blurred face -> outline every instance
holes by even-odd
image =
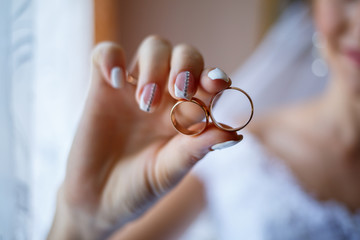
[[[320,33],[321,39],[324,45],[324,54],[330,66],[333,75],[345,84],[346,88],[360,92],[360,0],[312,0],[315,23],[318,31]]]

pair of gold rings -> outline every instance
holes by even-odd
[[[212,123],[218,128],[225,131],[232,132],[238,131],[244,128],[249,124],[253,117],[254,111],[253,101],[249,95],[243,90],[239,88],[235,87],[231,87],[231,81],[230,86],[225,89],[218,92],[211,98],[209,108],[200,100],[196,98],[192,98],[191,100],[179,100],[172,108],[170,114],[172,123],[176,130],[181,133],[187,135],[198,135],[202,133],[206,129],[209,124],[209,120],[211,119]],[[236,91],[244,94],[250,103],[251,107],[251,111],[250,115],[248,119],[244,124],[240,126],[236,126],[232,127],[218,121],[216,119],[213,113],[213,109],[215,104],[220,96],[227,91]],[[181,106],[181,105],[188,103],[195,104],[203,113],[204,118],[201,124],[197,124],[196,127],[192,126],[185,126],[176,118],[177,114],[176,113]]]
[[[229,78],[230,82],[229,87],[218,92],[211,98],[209,107],[199,99],[193,98],[190,100],[184,100],[184,99],[177,101],[175,105],[172,108],[170,114],[171,120],[173,125],[177,131],[185,135],[192,135],[192,136],[201,134],[205,130],[209,124],[211,118],[212,123],[218,128],[225,131],[232,132],[238,131],[244,128],[249,124],[253,117],[254,111],[254,107],[253,102],[250,96],[243,90],[239,88],[235,87],[231,87],[231,81]],[[243,125],[239,126],[232,127],[218,121],[216,119],[213,113],[213,109],[216,102],[219,97],[226,91],[236,91],[241,93],[245,95],[249,102],[251,107],[250,115],[247,121]],[[195,104],[203,113],[204,118],[202,124],[198,124],[196,127],[192,126],[187,127],[180,123],[176,117],[176,112],[181,106],[181,105],[188,103]],[[131,84],[136,85],[137,83],[137,79],[128,73],[127,81]]]

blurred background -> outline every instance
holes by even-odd
[[[230,72],[235,70],[246,58],[251,53],[259,39],[264,26],[261,26],[261,18],[264,8],[272,7],[270,3],[267,7],[261,4],[267,2],[277,2],[272,0],[268,1],[257,0],[249,1],[244,0],[240,1],[231,0],[219,1],[169,1],[165,0],[147,1],[138,0],[132,1],[116,1],[116,7],[114,7],[113,1],[95,1],[95,42],[106,40],[110,40],[120,42],[125,49],[127,58],[130,60],[142,39],[146,36],[155,33],[168,39],[174,44],[186,42],[196,46],[203,54],[207,65],[223,67],[225,71]],[[115,27],[119,31],[112,31]]]
[[[120,0],[0,0],[0,219],[0,239],[45,239],[51,223],[55,208],[57,190],[64,176],[67,156],[86,95],[88,84],[91,49],[98,41],[118,41],[124,48],[129,62],[143,38],[150,34],[158,34],[168,39],[174,44],[185,42],[195,46],[202,52],[207,67],[215,66],[233,74],[233,78],[253,96],[255,104],[260,109],[267,109],[281,102],[277,91],[288,94],[287,100],[292,101],[314,94],[322,89],[326,73],[314,50],[312,24],[308,17],[306,8],[299,4],[289,10],[287,14],[282,14],[292,1],[276,0],[200,0],[196,1],[184,0],[169,1],[165,0],[134,0],[130,1]],[[307,84],[295,79],[301,79],[305,76],[310,76],[309,81],[313,81],[311,89],[301,88]],[[290,78],[295,80],[286,84],[280,80]],[[294,73],[288,69],[295,65],[298,70]],[[276,86],[283,86],[280,90]]]

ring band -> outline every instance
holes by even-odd
[[[131,84],[136,86],[137,85],[138,79],[133,76],[128,72],[127,75],[127,82]]]
[[[194,98],[190,100],[179,100],[172,108],[170,113],[171,117],[171,120],[173,125],[177,131],[185,135],[189,135],[192,136],[201,134],[206,128],[208,126],[209,120],[209,113],[205,106],[206,105],[199,100],[199,99]],[[175,109],[184,103],[189,103],[189,102],[193,103],[200,107],[204,113],[205,117],[205,124],[203,124],[203,126],[198,129],[189,129],[183,126],[176,120],[175,113]]]
[[[235,87],[229,87],[219,92],[211,98],[209,114],[212,121],[217,127],[225,131],[231,132],[235,132],[240,130],[244,128],[249,124],[253,117],[254,111],[254,107],[253,102],[250,96],[243,90],[239,88]],[[243,125],[239,127],[235,128],[230,127],[218,122],[213,115],[213,110],[212,112],[215,102],[215,100],[217,96],[222,94],[222,93],[227,90],[234,90],[239,91],[245,95],[249,101],[251,106],[251,113],[249,118],[247,122]]]

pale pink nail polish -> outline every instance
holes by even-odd
[[[148,112],[152,112],[154,109],[154,103],[158,96],[157,92],[158,90],[158,85],[154,83],[150,83],[150,84],[145,85],[143,91],[141,95],[140,104],[140,109],[143,111]]]
[[[190,100],[194,95],[196,91],[195,80],[192,74],[188,71],[184,71],[184,72],[179,73],[176,78],[175,83],[174,89],[176,98],[180,98]]]

